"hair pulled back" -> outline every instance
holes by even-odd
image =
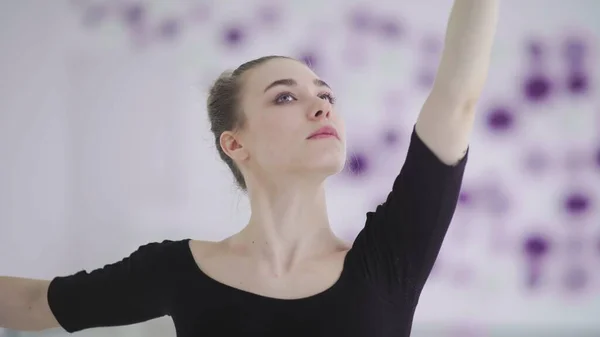
[[[234,131],[245,127],[245,117],[242,109],[240,105],[240,99],[243,88],[241,78],[244,73],[270,60],[280,58],[286,58],[291,59],[289,57],[272,55],[273,56],[266,56],[249,61],[241,65],[236,70],[223,72],[216,80],[210,89],[207,101],[207,110],[212,132],[214,136],[216,147],[221,159],[225,162],[232,172],[238,186],[245,191],[247,187],[245,180],[239,168],[234,162],[223,150],[220,144],[220,137],[223,132],[228,131]]]

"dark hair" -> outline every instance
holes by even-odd
[[[233,71],[226,71],[219,76],[210,89],[207,101],[207,109],[212,131],[215,138],[215,144],[221,158],[228,166],[231,170],[238,186],[243,190],[247,188],[245,180],[240,170],[230,157],[222,150],[220,143],[220,137],[223,132],[228,131],[233,131],[244,127],[245,123],[245,117],[240,105],[240,95],[243,88],[243,84],[241,78],[244,73],[270,60],[280,58],[292,59],[290,57],[273,55],[259,58],[246,62]]]

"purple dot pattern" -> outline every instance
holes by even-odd
[[[498,108],[491,111],[488,116],[488,124],[490,129],[500,131],[507,131],[513,126],[514,122],[514,115],[509,109],[505,108]]]
[[[576,193],[568,196],[565,201],[565,207],[566,211],[572,214],[579,214],[583,213],[588,210],[590,202],[589,198],[583,194]]]
[[[549,79],[543,76],[537,75],[538,76],[533,76],[526,80],[525,85],[525,95],[528,100],[534,102],[539,102],[543,101],[549,97],[551,89],[551,84]]]
[[[347,165],[347,169],[351,175],[360,176],[366,174],[368,167],[368,161],[367,157],[363,154],[359,153],[355,153],[350,156]]]
[[[127,7],[124,11],[124,18],[126,23],[130,25],[137,25],[141,24],[144,19],[145,12],[145,8],[140,4],[134,4]]]
[[[588,278],[587,271],[580,267],[571,268],[567,269],[564,273],[564,286],[568,291],[572,291],[576,292],[584,290],[584,289],[588,282]]]
[[[230,27],[224,30],[224,43],[227,45],[234,46],[239,45],[243,42],[245,35],[244,31],[242,28],[238,27]]]
[[[538,39],[522,38],[519,53],[506,53],[512,58],[510,64],[525,64],[525,69],[506,67],[501,70],[514,75],[505,77],[500,84],[490,77],[489,88],[477,108],[478,119],[473,138],[472,165],[468,166],[463,191],[458,198],[458,210],[439,258],[444,262],[430,278],[430,282],[458,288],[481,289],[490,286],[481,278],[475,255],[453,262],[453,257],[460,254],[465,245],[484,241],[488,253],[522,267],[516,279],[502,283],[499,288],[520,287],[534,296],[543,294],[553,297],[556,292],[585,293],[590,299],[600,295],[600,256],[600,207],[595,203],[600,194],[600,99],[595,87],[598,42],[581,34],[564,38],[562,31],[549,32],[547,36]],[[242,61],[267,54],[287,54],[297,58],[317,71],[334,75],[326,81],[343,91],[354,86],[377,92],[366,108],[343,115],[349,124],[362,126],[361,116],[377,113],[385,115],[383,119],[403,123],[402,127],[392,128],[385,122],[371,132],[370,147],[360,146],[361,152],[350,150],[344,171],[332,187],[333,191],[348,185],[361,187],[369,204],[385,195],[400,167],[389,168],[391,162],[377,158],[401,158],[405,155],[414,121],[415,103],[431,88],[443,46],[443,31],[421,31],[414,18],[391,15],[374,4],[359,8],[340,8],[341,20],[331,29],[325,29],[315,37],[291,33],[282,48],[274,41],[271,48],[256,49],[248,38],[269,40],[270,35],[286,37],[286,29],[292,29],[288,16],[299,15],[287,10],[287,5],[275,1],[259,2],[238,21],[219,17],[219,5],[196,5],[180,11],[162,15],[151,10],[151,1],[138,1],[134,3],[111,2],[101,5],[81,1],[73,6],[83,29],[91,31],[90,38],[104,25],[117,24],[132,38],[131,46],[137,46],[141,35],[151,45],[169,47],[210,27],[209,37],[201,42],[203,48],[220,51],[217,57]],[[414,56],[415,63],[398,72],[398,77],[407,78],[407,85],[400,81],[382,84],[368,76],[352,78],[357,72],[368,73],[370,69],[385,69],[382,77],[395,73],[394,65],[383,62],[390,48]],[[591,141],[574,142],[575,152],[584,154],[576,171],[561,163],[573,147],[568,141],[583,133],[595,135]],[[596,128],[582,129],[570,134],[569,123],[586,114],[596,115]],[[580,235],[583,229],[591,232],[581,236],[579,253],[574,254],[568,234]],[[358,94],[343,98],[350,105],[361,100],[362,92]],[[567,189],[575,182],[587,187],[584,191]],[[359,216],[346,219],[358,229]],[[483,231],[491,232],[489,239],[473,235]],[[345,229],[345,236],[350,238],[358,233]],[[318,27],[318,22],[303,22],[309,27]],[[573,100],[582,104],[565,109]],[[501,242],[506,249],[494,250]],[[586,106],[594,106],[595,111],[588,111]],[[529,231],[532,226],[536,228],[535,235]],[[350,132],[347,140],[354,140]]]
[[[400,24],[397,20],[393,19],[386,19],[388,20],[383,20],[378,24],[379,31],[382,37],[387,38],[392,40],[400,38],[402,34],[402,28]]]
[[[384,133],[384,142],[388,145],[392,146],[397,144],[400,140],[399,134],[397,131],[393,130],[389,130]]]
[[[527,255],[533,258],[539,258],[544,256],[548,252],[549,248],[549,243],[547,239],[541,236],[537,235],[533,235],[526,239],[524,247]]]
[[[175,19],[165,19],[160,25],[159,27],[160,35],[161,36],[167,39],[172,39],[176,37],[180,29],[180,23]]]
[[[571,93],[576,94],[582,94],[586,92],[589,86],[588,79],[586,75],[578,72],[573,72],[575,73],[570,74],[568,78],[568,88]]]

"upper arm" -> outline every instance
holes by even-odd
[[[171,269],[174,251],[171,246],[176,243],[168,241],[161,243],[152,243],[141,247],[128,257],[118,262],[90,272],[82,271],[66,277],[57,277],[48,284],[46,301],[54,319],[67,331],[73,332],[89,328],[127,325],[141,322],[167,315],[173,288],[171,281],[173,277]],[[48,324],[53,323],[48,316],[44,316],[49,319]]]
[[[418,117],[415,127],[416,132],[421,140],[440,161],[448,165],[454,165],[463,157],[468,147],[474,123],[475,115],[475,99],[463,99],[462,96],[451,93],[444,90],[434,88],[424,104]]]
[[[394,302],[402,302],[409,298],[413,299],[417,298],[435,262],[456,207],[467,157],[466,153],[455,165],[444,164],[420,138],[414,130],[405,162],[385,202],[373,212],[368,213],[365,226],[356,239],[349,254],[354,256],[353,260],[368,280],[382,291],[382,294]]]

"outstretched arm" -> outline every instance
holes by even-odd
[[[405,306],[407,301],[415,305],[437,257],[455,211],[467,160],[468,141],[473,122],[474,105],[480,95],[486,77],[496,22],[498,0],[456,0],[450,18],[444,52],[434,87],[422,110],[412,135],[406,159],[386,201],[373,212],[368,213],[365,228],[359,233],[349,254],[350,260],[359,272],[390,302]]]
[[[173,280],[178,274],[172,261],[177,261],[189,251],[188,242],[184,240],[175,242],[166,240],[161,243],[151,243],[140,247],[128,257],[120,261],[89,272],[83,271],[64,277],[56,277],[52,281],[27,279],[10,277],[0,277],[0,327],[26,331],[37,331],[61,326],[70,333],[96,327],[122,326],[142,322],[169,314],[171,299],[175,291]]]
[[[490,61],[490,57],[497,23],[499,0],[455,0],[448,23],[443,54],[432,90],[423,107],[416,124],[416,132],[423,141],[442,162],[451,165],[459,161],[463,156],[467,148],[474,120],[474,107],[479,98],[486,80]]]

